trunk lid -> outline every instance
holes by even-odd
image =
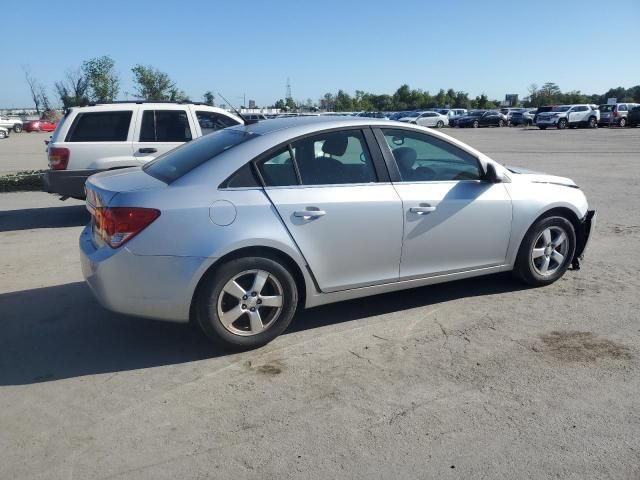
[[[167,184],[147,174],[139,167],[131,167],[103,172],[93,175],[86,181],[87,206],[91,211],[91,207],[95,208],[108,206],[113,198],[119,193],[146,190],[157,188],[166,188]]]

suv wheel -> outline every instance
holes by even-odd
[[[622,117],[619,122],[619,126],[621,127],[625,127],[627,123],[626,118],[624,117]]]
[[[23,129],[22,125],[20,124],[15,124],[13,128],[13,131],[16,133],[21,133]]]
[[[591,128],[596,128],[597,126],[597,119],[594,117],[590,117],[588,121],[588,127]]]
[[[198,323],[207,336],[215,343],[225,348],[238,349],[254,348],[266,344],[281,334],[290,323],[297,308],[298,296],[296,283],[291,273],[279,263],[269,258],[257,257],[246,257],[229,261],[216,268],[213,275],[208,278],[199,293],[196,306]]]
[[[504,126],[504,122],[501,118],[498,123],[498,127],[502,127]]]
[[[524,282],[534,286],[542,286],[550,284],[559,279],[566,271],[571,263],[575,251],[576,241],[575,231],[571,222],[564,217],[556,216],[552,216],[539,219],[529,230],[522,241],[514,268],[514,274]]]
[[[475,120],[473,123],[473,128],[477,128],[479,127],[479,123],[478,120]]]
[[[557,129],[565,129],[567,126],[567,120],[564,118],[563,118],[559,120],[557,124]]]
[[[0,138],[2,139],[6,137],[7,135],[5,131],[4,130],[0,130]]]

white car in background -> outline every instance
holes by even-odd
[[[399,119],[400,122],[415,124],[422,126],[429,127],[441,128],[449,124],[449,117],[434,111],[424,111],[422,112],[414,112],[406,116]]]

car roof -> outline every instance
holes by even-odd
[[[384,119],[378,119],[370,117],[358,117],[314,116],[301,116],[297,117],[285,117],[272,119],[246,125],[238,125],[230,128],[260,135],[265,135],[277,132],[285,132],[290,137],[311,133],[320,129],[343,128],[362,126],[363,127],[373,125],[398,125],[395,122]]]

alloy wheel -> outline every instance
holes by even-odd
[[[274,275],[264,270],[255,269],[244,271],[236,275],[227,282],[218,296],[217,307],[218,317],[224,328],[235,335],[246,336],[257,335],[272,326],[278,318],[282,310],[284,295],[282,285]]]
[[[550,276],[557,272],[564,265],[569,249],[569,243],[567,235],[564,229],[558,226],[551,226],[544,229],[539,235],[534,243],[531,253],[531,258],[532,264],[536,272],[542,276]]]
[[[626,120],[624,117],[620,119],[619,126],[621,127],[625,127],[626,125]]]

